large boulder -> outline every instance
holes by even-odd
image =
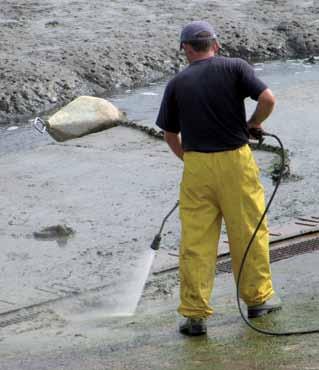
[[[80,96],[57,112],[49,118],[46,124],[46,129],[55,140],[59,141],[63,141],[79,137],[113,127],[117,124],[126,120],[126,115],[111,103],[105,99],[88,96]]]

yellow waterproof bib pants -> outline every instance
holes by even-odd
[[[228,237],[234,277],[236,280],[246,247],[260,219],[265,208],[264,191],[259,179],[259,171],[248,144],[238,149],[229,151],[212,153],[184,152],[184,170],[180,190],[180,214],[182,229],[180,252],[180,294],[181,302],[178,310],[181,315],[188,317],[207,317],[213,313],[210,303],[210,299],[214,280],[218,245],[220,234],[222,217],[225,221]],[[241,277],[240,290],[240,295],[247,305],[256,305],[268,300],[274,293],[272,286],[271,274],[269,262],[269,234],[266,220],[264,220],[249,251]]]

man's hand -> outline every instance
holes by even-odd
[[[249,133],[250,135],[253,139],[262,140],[263,136],[263,132],[264,132],[262,128],[260,127],[258,128],[253,127],[249,128]]]

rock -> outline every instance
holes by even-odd
[[[70,139],[77,138],[91,133],[96,132],[113,127],[118,123],[126,120],[126,115],[111,103],[105,99],[88,96],[81,96],[76,99],[64,107],[48,119],[47,130],[54,139],[58,141],[64,141]]]
[[[309,64],[316,64],[316,58],[313,56],[311,56],[305,60],[304,63]]]
[[[277,31],[282,32],[288,32],[290,24],[288,21],[284,21],[280,23],[277,27]]]
[[[0,101],[0,111],[3,111],[7,113],[9,112],[9,105],[7,101],[6,101],[4,97],[2,97]]]
[[[59,225],[49,226],[44,228],[37,232],[34,232],[33,235],[36,239],[52,240],[53,239],[66,238],[71,236],[75,234],[75,231],[71,228],[65,225],[63,225],[57,224]]]
[[[276,29],[279,32],[285,32],[287,33],[293,30],[301,28],[301,25],[297,22],[294,20],[290,20],[288,21],[284,21],[280,22]]]
[[[53,20],[48,22],[44,25],[47,27],[56,27],[60,24],[57,20]]]

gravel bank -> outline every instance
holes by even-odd
[[[0,124],[18,121],[62,105],[77,96],[84,94],[93,95],[110,94],[115,91],[133,87],[163,78],[178,71],[185,61],[178,50],[178,39],[181,26],[194,19],[205,19],[212,22],[219,32],[224,55],[239,56],[255,61],[261,61],[282,58],[301,58],[319,54],[319,6],[313,1],[300,1],[268,0],[256,1],[240,0],[235,3],[228,1],[188,0],[169,2],[162,0],[132,0],[129,4],[124,0],[116,0],[108,2],[101,0],[88,1],[80,0],[48,0],[42,1],[4,0],[2,4],[2,16],[0,20],[1,59],[0,72],[2,83],[2,92],[0,96]]]

